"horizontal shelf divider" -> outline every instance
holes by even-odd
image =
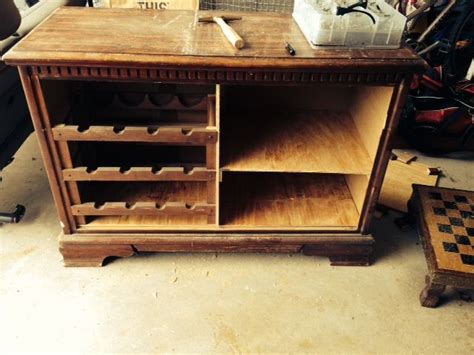
[[[217,130],[213,127],[195,127],[192,125],[183,125],[182,127],[170,126],[151,126],[147,127],[129,126],[90,126],[85,128],[75,125],[67,125],[61,124],[53,128],[53,136],[55,140],[62,141],[114,141],[137,142],[147,142],[196,145],[203,145],[215,143],[217,140]]]
[[[159,169],[148,167],[132,167],[129,169],[123,169],[119,167],[99,167],[96,169],[90,169],[86,167],[78,167],[63,170],[63,179],[66,181],[210,181],[215,180],[215,171],[202,167],[195,167],[191,169],[186,169],[183,167],[163,167]]]
[[[162,214],[195,215],[211,215],[215,213],[215,205],[204,203],[187,204],[183,202],[167,202],[162,205],[160,205],[154,202],[137,202],[133,204],[128,204],[125,202],[107,202],[103,204],[99,204],[94,202],[89,202],[71,206],[72,214],[76,216],[102,216],[125,215],[158,215]]]

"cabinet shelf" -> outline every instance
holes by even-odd
[[[335,174],[238,173],[225,173],[221,193],[221,224],[226,226],[253,227],[263,227],[267,226],[278,227],[335,227],[356,229],[359,222],[359,214],[343,175]]]
[[[230,123],[222,133],[222,164],[221,168],[225,171],[260,172],[285,172],[369,174],[373,163],[366,150],[350,114],[343,112],[307,110],[305,111],[281,112],[275,113],[268,112],[248,113],[234,113],[226,115],[226,122]]]
[[[217,132],[215,128],[209,127],[195,127],[191,125],[179,127],[173,126],[151,126],[147,127],[129,126],[89,126],[84,128],[74,125],[66,125],[62,124],[53,128],[53,136],[55,140],[62,141],[109,141],[166,143],[179,144],[202,145],[215,143],[217,138]]]
[[[100,167],[96,169],[90,169],[86,167],[63,169],[63,179],[66,181],[211,181],[215,179],[215,171],[202,167],[193,167],[189,169],[182,167],[164,167],[160,168],[140,167],[132,167],[129,169],[123,169],[119,167]]]
[[[131,204],[124,202],[107,202],[103,204],[98,204],[91,202],[71,206],[72,214],[76,216],[103,216],[126,215],[170,215],[174,214],[181,215],[209,215],[213,214],[215,210],[215,206],[204,203],[187,204],[182,202],[167,202],[162,205],[152,202],[138,202]]]

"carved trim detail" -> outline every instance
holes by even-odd
[[[301,70],[273,71],[250,71],[242,69],[182,69],[164,68],[158,69],[136,68],[85,67],[75,66],[59,66],[50,65],[46,66],[30,66],[31,74],[44,78],[81,79],[88,80],[100,79],[112,80],[142,80],[168,82],[197,82],[220,83],[283,83],[294,84],[317,83],[376,84],[384,85],[398,83],[402,78],[404,73],[390,72],[379,72],[373,71],[364,73],[348,72],[317,72],[309,70],[305,71]]]

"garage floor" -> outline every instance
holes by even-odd
[[[268,352],[353,353],[474,353],[474,303],[463,302],[451,289],[452,298],[446,298],[438,310],[419,307],[418,295],[423,287],[426,267],[415,230],[401,231],[393,224],[394,213],[374,223],[374,234],[377,240],[376,262],[370,267],[330,267],[327,259],[297,255],[241,255],[207,254],[145,255],[116,260],[103,268],[63,268],[56,238],[60,230],[35,138],[31,136],[11,166],[5,170],[0,187],[0,210],[13,208],[17,202],[27,205],[27,214],[21,224],[0,226],[0,352],[28,351],[33,352],[190,352]],[[442,167],[446,175],[439,183],[444,186],[474,189],[474,159],[423,160]]]

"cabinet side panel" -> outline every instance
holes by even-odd
[[[353,120],[369,155],[373,161],[375,160],[378,146],[381,138],[382,131],[386,124],[388,111],[391,99],[394,91],[393,87],[358,86],[355,90],[355,94],[351,101],[350,110]]]
[[[64,197],[60,189],[60,181],[55,169],[51,151],[45,131],[38,103],[38,95],[40,95],[28,74],[27,67],[21,66],[20,65],[19,70],[21,80],[25,93],[32,120],[34,125],[37,138],[39,143],[43,161],[52,192],[53,197],[58,213],[62,228],[65,234],[70,234],[72,231],[71,220],[72,218],[67,209],[63,199]]]
[[[349,190],[351,194],[357,209],[360,215],[362,212],[364,203],[367,192],[367,190],[369,183],[369,177],[365,175],[345,175],[345,180]]]
[[[390,156],[393,137],[407,96],[412,76],[406,76],[393,90],[393,94],[391,98],[387,119],[385,127],[382,131],[382,136],[380,140],[375,158],[374,168],[371,175],[361,219],[361,233],[368,233],[372,216],[378,199],[385,174]]]

